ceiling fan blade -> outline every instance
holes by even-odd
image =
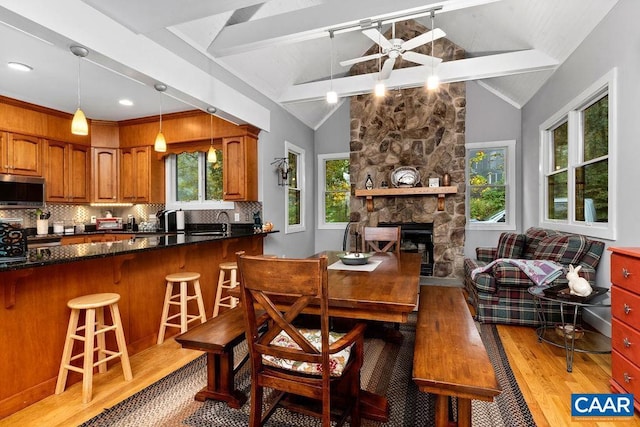
[[[393,67],[395,63],[395,58],[388,58],[384,63],[381,70],[379,74],[379,80],[386,80],[390,75],[393,69]]]
[[[375,28],[369,28],[362,31],[362,33],[378,44],[384,49],[391,49],[393,46],[391,42]]]
[[[442,59],[435,57],[410,51],[402,53],[403,59],[416,63],[423,65],[432,66],[436,66],[442,62]]]
[[[432,31],[429,31],[425,33],[415,37],[402,43],[401,49],[406,50],[411,50],[417,47],[430,42],[433,40],[436,40],[446,36],[445,32],[438,28],[437,28]]]
[[[370,60],[377,59],[383,56],[384,55],[380,53],[376,53],[376,54],[369,55],[357,58],[341,61],[340,64],[342,66],[346,66]]]

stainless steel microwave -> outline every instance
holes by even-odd
[[[36,177],[31,177],[12,175],[0,174],[0,209],[23,208],[36,208],[44,206],[46,192],[45,191],[45,182],[44,178]]]

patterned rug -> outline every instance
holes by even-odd
[[[222,403],[209,400],[203,403],[194,401],[193,397],[206,383],[205,357],[203,356],[182,368],[86,422],[83,426],[184,426],[201,427],[216,426],[225,427],[244,426],[248,425],[249,402],[239,410],[234,410]],[[415,324],[410,323],[399,327],[405,339],[401,345],[386,343],[378,339],[366,339],[365,344],[365,362],[361,374],[363,389],[388,396],[390,405],[390,421],[384,424],[363,419],[363,426],[434,426],[435,398],[418,390],[411,378],[415,329]],[[480,328],[482,338],[495,370],[502,392],[493,402],[472,401],[472,422],[474,426],[489,427],[536,426],[515,380],[495,326],[482,324]],[[317,419],[278,408],[267,425],[275,427],[321,426]],[[250,389],[249,364],[245,364],[236,375],[236,386],[248,395]]]

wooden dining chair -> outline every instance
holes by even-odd
[[[360,426],[360,371],[363,359],[363,340],[365,324],[359,323],[345,333],[337,333],[329,330],[327,258],[301,259],[267,258],[239,253],[236,257],[240,274],[241,304],[245,313],[246,331],[251,367],[250,427],[261,426],[272,414],[278,405],[288,407],[287,403],[292,404],[291,395],[303,396],[321,403],[321,411],[305,408],[305,413],[312,412],[321,418],[323,427],[331,426],[331,409],[344,409],[337,420],[341,426],[350,414],[350,426]],[[313,313],[319,313],[311,319],[319,325],[318,329],[301,328],[295,321],[311,303]],[[263,412],[264,387],[273,389],[267,407]],[[287,302],[285,309],[271,300],[274,294],[278,295],[280,303],[285,298]]]
[[[401,231],[400,225],[396,227],[364,227],[362,235],[363,251],[373,250],[375,252],[388,252],[393,247],[393,252],[399,255],[400,251]]]

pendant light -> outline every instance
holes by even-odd
[[[434,31],[435,27],[434,24],[435,10],[431,10],[431,33],[432,37],[431,46],[431,74],[427,80],[427,90],[434,90],[438,88],[439,84],[439,77],[435,74],[434,53]]]
[[[81,58],[88,56],[88,50],[81,46],[71,46],[70,49],[72,53],[78,57],[78,82],[77,86],[78,92],[77,109],[73,117],[71,125],[71,133],[77,135],[88,135],[88,125],[86,117],[81,108],[80,83],[80,68]]]
[[[207,107],[207,111],[210,115],[210,135],[211,141],[209,149],[207,155],[207,163],[216,163],[217,161],[216,149],[214,148],[213,141],[213,114],[218,110],[214,107]]]
[[[165,138],[162,132],[162,93],[168,89],[166,85],[158,83],[153,86],[159,92],[160,96],[160,103],[159,126],[159,131],[155,139],[154,148],[156,152],[167,152],[167,146]]]
[[[374,88],[374,93],[376,97],[384,97],[386,89],[384,82],[380,80],[381,68],[381,59],[382,55],[381,46],[381,22],[378,22],[378,51],[379,49],[378,56],[378,67],[377,82]],[[395,34],[392,36],[395,37]]]
[[[333,42],[334,34],[333,30],[329,30],[330,38],[330,89],[326,95],[327,102],[330,104],[336,104],[338,100],[337,93],[333,89]]]

